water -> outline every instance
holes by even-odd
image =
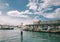
[[[45,33],[35,32],[23,31],[23,42],[60,42],[60,34]],[[20,29],[17,29],[13,30],[0,30],[0,42],[21,42],[21,38]]]

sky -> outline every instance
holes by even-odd
[[[40,20],[46,21],[47,20],[60,20],[60,0],[0,0],[0,24],[13,25],[20,25],[21,23],[28,24],[32,23],[33,21]]]

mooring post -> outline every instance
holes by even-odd
[[[23,42],[23,31],[21,31],[21,42]]]

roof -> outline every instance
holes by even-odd
[[[42,21],[38,24],[30,24],[25,26],[36,26],[39,25],[37,26],[44,25],[56,25],[54,26],[60,25],[60,20],[55,20],[57,21],[53,20],[55,21]]]

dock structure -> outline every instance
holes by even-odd
[[[60,20],[52,20],[48,21],[41,21],[35,22],[32,24],[26,25],[28,30],[37,31],[46,30],[47,31],[51,30],[49,31],[53,30],[60,31]]]

